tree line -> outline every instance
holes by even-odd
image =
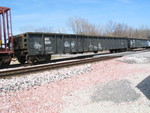
[[[128,25],[123,23],[119,23],[112,21],[107,22],[105,25],[96,25],[92,24],[85,19],[80,17],[72,17],[74,18],[69,18],[66,24],[73,34],[89,35],[102,36],[122,37],[135,38],[150,38],[150,29],[147,27],[143,25],[138,28],[134,28]],[[21,28],[21,31],[26,32],[52,32],[67,33],[63,28],[63,32],[61,28],[57,29],[57,31],[55,30],[51,27],[37,27],[37,28],[33,26],[28,25]]]
[[[144,26],[141,26],[137,29],[134,28],[128,25],[123,23],[119,23],[111,21],[110,21],[106,24],[102,26],[98,26],[90,23],[85,19],[80,17],[76,17],[72,18],[69,18],[68,22],[68,26],[72,29],[73,33],[77,34],[92,35],[110,36],[115,37],[120,37],[137,38],[146,38],[150,37],[150,29],[147,27],[143,25]]]

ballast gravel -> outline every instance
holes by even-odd
[[[49,71],[46,71],[42,73],[38,74],[34,74],[26,75],[19,77],[13,77],[9,79],[0,79],[0,93],[1,91],[0,95],[4,95],[7,92],[21,90],[36,86],[39,86],[50,83],[51,82],[56,82],[61,80],[67,78],[80,74],[84,73],[85,72],[90,70],[90,64],[86,65],[84,65],[76,67],[60,69],[61,70],[54,70],[47,72]]]
[[[148,52],[142,52],[144,53],[140,53],[131,55],[127,55],[121,58],[120,60],[126,63],[133,64],[145,64],[150,63],[150,54],[149,56]]]
[[[33,74],[5,79],[0,79],[0,113],[150,113],[150,86],[150,68],[149,70],[150,64],[149,60],[150,52],[146,52],[138,54],[130,55],[115,59],[106,61],[102,61],[94,63],[70,67],[58,70],[42,72],[42,73]]]

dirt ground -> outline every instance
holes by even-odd
[[[50,71],[34,74],[24,76],[15,78],[0,80],[0,113],[150,113],[150,68],[150,52],[143,52],[145,53],[131,55],[116,59],[106,61],[102,61],[94,63],[71,67],[59,70]]]
[[[87,88],[81,89],[71,93],[70,96],[68,96],[64,97],[64,102],[65,100],[67,104],[63,107],[63,109],[61,113],[150,113],[150,81],[150,76],[146,75],[145,76],[138,74],[140,75],[131,75],[131,76],[124,79],[117,80],[113,80],[105,83],[101,83],[96,85],[91,86]],[[147,88],[148,86],[148,90]]]

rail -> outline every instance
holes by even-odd
[[[0,77],[2,77],[16,75],[28,74],[29,73],[38,72],[42,71],[55,69],[57,68],[61,68],[69,66],[78,65],[86,63],[94,62],[99,61],[111,59],[120,57],[122,56],[104,56],[100,57],[92,58],[88,58],[77,60],[72,60],[74,61],[70,60],[72,61],[61,62],[53,64],[48,64],[44,65],[34,66],[26,67],[17,69],[0,71]]]

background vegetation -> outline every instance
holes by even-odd
[[[74,34],[91,35],[111,36],[116,37],[120,37],[137,38],[150,38],[150,30],[147,26],[143,25],[139,26],[139,28],[135,28],[128,25],[124,23],[119,23],[112,21],[107,22],[105,25],[96,25],[92,24],[85,19],[80,17],[72,17],[74,18],[69,18],[66,24],[68,29]],[[24,32],[51,32],[56,33],[54,32],[61,33],[68,33],[67,30],[59,28],[60,29],[54,30],[54,28],[52,27],[36,27],[29,25],[30,26],[25,26],[21,28],[21,31]]]

